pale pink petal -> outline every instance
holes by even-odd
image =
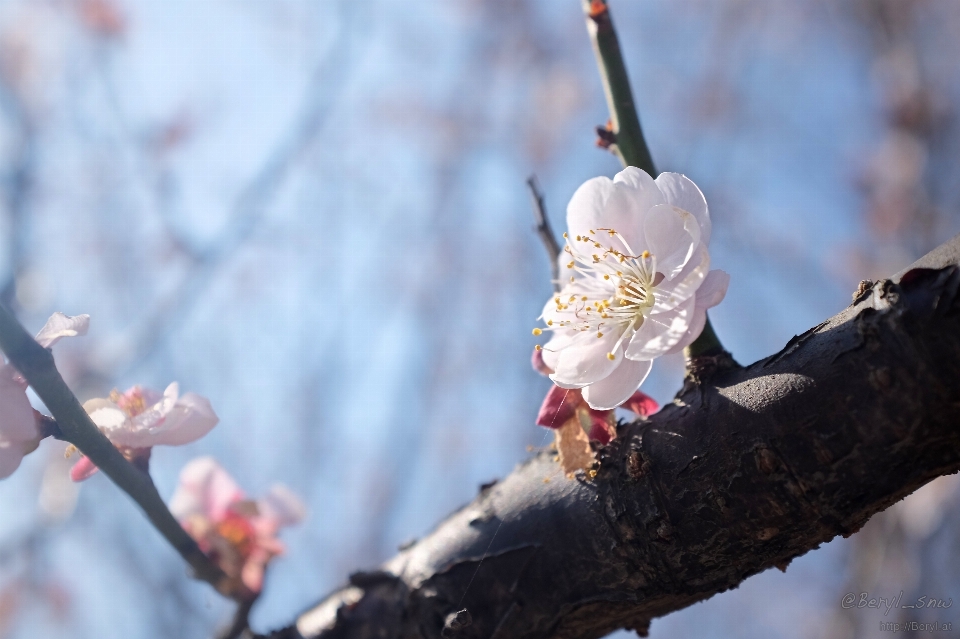
[[[0,369],[0,443],[22,443],[39,438],[39,434],[33,410],[27,397],[25,384],[21,382],[15,369],[9,365],[2,365]]]
[[[49,348],[62,338],[86,334],[89,326],[89,315],[68,316],[60,312],[55,312],[41,329],[35,339],[42,347]]]
[[[8,443],[6,444],[0,444],[0,479],[3,479],[11,475],[19,467],[24,455],[22,453],[21,445]]]
[[[219,419],[206,398],[193,393],[186,393],[179,399],[166,416],[164,420],[144,434],[143,438],[148,446],[163,445],[183,445],[194,441],[204,436],[218,423]]]
[[[657,185],[668,203],[679,208],[687,211],[695,217],[700,227],[701,233],[701,242],[708,245],[711,237],[712,225],[709,215],[707,203],[700,189],[686,176],[676,173],[663,173],[655,179]]]
[[[258,593],[262,590],[266,566],[274,555],[264,549],[255,548],[251,554],[244,563],[241,573],[241,579],[244,585],[253,593]]]
[[[131,420],[135,431],[141,433],[148,433],[152,429],[163,424],[173,409],[177,402],[179,397],[179,387],[177,382],[173,382],[168,385],[159,401],[153,404]]]
[[[79,482],[84,481],[98,472],[98,468],[87,456],[82,456],[74,465],[71,469],[70,474],[71,479],[75,482]]]
[[[281,484],[274,484],[263,498],[257,501],[260,516],[268,520],[278,528],[298,524],[303,520],[306,514],[306,507],[296,494],[287,487]]]
[[[672,348],[684,336],[691,323],[696,299],[690,298],[672,310],[663,313],[653,314],[645,318],[643,323],[634,334],[626,351],[626,358],[634,360],[651,360],[664,354]]]
[[[695,305],[690,324],[687,330],[678,342],[663,355],[678,353],[695,341],[703,331],[706,321],[706,310],[698,305]]]
[[[663,273],[667,280],[671,280],[681,272],[700,244],[700,232],[699,225],[693,215],[668,204],[654,207],[648,211],[644,223],[644,231],[646,238],[646,248],[655,256],[657,272]]]
[[[714,270],[709,272],[701,286],[697,289],[696,296],[696,304],[698,308],[710,308],[719,304],[724,298],[728,288],[730,280],[730,275],[721,270]]]
[[[583,389],[582,393],[584,399],[590,407],[596,410],[610,410],[619,406],[630,398],[649,373],[652,366],[652,360],[636,361],[628,359],[624,359],[619,367],[608,376],[601,380]]]
[[[559,352],[554,373],[549,377],[558,385],[564,387],[591,384],[609,375],[622,361],[622,348],[617,348],[612,361],[608,357],[619,337],[618,331],[612,330],[599,338],[592,332],[581,334]]]
[[[244,493],[226,471],[211,457],[202,457],[193,460],[187,464],[181,472],[180,482],[170,503],[170,511],[181,521],[197,513],[214,522],[222,520],[231,505],[244,499]]]

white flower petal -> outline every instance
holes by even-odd
[[[296,494],[287,487],[281,484],[274,484],[263,498],[257,501],[258,508],[260,515],[271,520],[278,527],[294,525],[302,521],[306,514],[306,507]]]
[[[55,312],[47,321],[35,338],[41,346],[48,348],[64,337],[69,337],[86,334],[89,326],[89,315],[68,316],[60,312]]]
[[[691,321],[687,331],[677,343],[663,355],[667,355],[681,352],[687,346],[693,343],[699,336],[703,330],[706,322],[706,310],[698,305],[695,305]]]
[[[728,288],[730,280],[730,276],[725,271],[719,270],[714,270],[709,272],[702,284],[696,291],[697,307],[705,309],[718,305],[724,298]]]
[[[695,304],[695,298],[690,298],[672,310],[663,313],[653,314],[645,318],[643,323],[633,336],[626,350],[626,358],[636,360],[650,360],[666,353],[683,337],[690,325]]]
[[[563,388],[574,388],[593,383],[609,375],[622,361],[622,349],[618,348],[612,361],[608,356],[622,332],[610,331],[599,338],[593,333],[583,333],[561,350],[557,359],[554,374],[548,377]]]
[[[128,416],[115,404],[109,400],[101,398],[95,398],[84,403],[83,407],[95,425],[102,430],[107,437],[116,444],[113,436],[122,431],[128,431],[132,429]]]
[[[183,445],[194,441],[204,436],[218,423],[219,419],[213,410],[208,399],[193,393],[186,393],[177,402],[166,416],[165,420],[150,432],[149,445]]]
[[[692,214],[668,204],[654,207],[648,211],[644,224],[647,248],[656,258],[656,270],[664,275],[670,281],[681,272],[700,244],[700,232],[699,225]]]
[[[567,215],[568,235],[582,234],[589,230],[603,225],[601,217],[608,199],[614,190],[613,181],[606,177],[602,176],[588,180],[576,190],[567,207]]]
[[[709,245],[712,229],[712,223],[709,215],[707,202],[699,188],[686,176],[676,173],[662,173],[655,181],[668,203],[692,214],[698,221],[701,232],[701,243]]]
[[[621,405],[634,393],[650,372],[652,365],[652,360],[638,361],[626,359],[612,373],[603,379],[590,385],[583,389],[582,393],[585,400],[591,408],[598,410],[609,410]]]
[[[574,337],[577,335],[575,331],[563,329],[555,332],[551,338],[542,348],[542,352],[544,364],[553,370],[556,370],[557,361],[560,351],[570,345]]]
[[[628,254],[640,254],[647,246],[644,229],[644,221],[649,210],[667,202],[651,176],[641,169],[634,167],[628,167],[614,177],[615,190],[607,202],[602,215],[603,227],[614,229],[626,239],[630,247],[624,246],[622,250]]]
[[[697,293],[708,272],[710,265],[709,251],[705,245],[701,244],[695,256],[688,263],[682,272],[672,281],[665,280],[654,290],[655,302],[652,312],[657,313],[671,310]]]

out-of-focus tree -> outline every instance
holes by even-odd
[[[176,378],[211,396],[224,418],[221,428],[191,450],[160,451],[153,461],[157,484],[169,496],[180,468],[193,455],[215,453],[254,493],[279,478],[306,497],[313,517],[289,539],[290,560],[278,559],[253,618],[257,628],[282,624],[357,567],[375,565],[473,495],[476,485],[506,472],[544,439],[532,422],[546,382],[529,370],[529,325],[549,291],[546,263],[529,228],[525,176],[539,174],[554,220],[582,180],[618,170],[616,160],[589,147],[606,111],[577,4],[545,0],[461,0],[438,7],[376,0],[311,3],[8,0],[0,4],[0,164],[2,213],[0,299],[35,326],[54,310],[93,314],[92,334],[58,352],[58,366],[82,400],[139,382],[157,385]],[[845,305],[858,280],[892,274],[960,229],[954,165],[960,148],[954,116],[960,95],[954,68],[960,7],[950,2],[861,2],[850,4],[740,0],[705,7],[699,2],[613,4],[643,120],[658,166],[692,175],[707,194],[715,220],[715,262],[733,274],[730,296],[713,318],[728,347],[743,362],[758,358]],[[47,442],[0,494],[0,636],[178,637],[210,634],[230,613],[225,604],[188,578],[177,558],[101,477],[75,491],[65,478],[62,446]],[[929,486],[854,535],[798,560],[786,574],[763,574],[737,590],[653,624],[652,636],[869,636],[879,616],[838,609],[847,590],[950,594],[960,500],[949,479]],[[657,370],[645,387],[663,403],[679,388],[682,364],[678,355]]]

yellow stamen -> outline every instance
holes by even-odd
[[[602,332],[598,331],[597,336],[598,338],[602,338],[603,336]]]
[[[651,257],[651,253],[647,250],[644,250],[642,254],[642,256],[644,259],[648,259]]]
[[[535,346],[535,350],[538,351],[542,350],[542,346],[538,344],[536,345]]]
[[[572,261],[571,262],[567,264],[567,268],[571,269],[574,267],[575,263],[576,262]]]
[[[535,328],[531,331],[534,336],[538,336],[542,334],[542,330],[539,328]]]
[[[607,274],[606,274],[603,276],[605,280],[609,280],[610,278],[611,277]]]
[[[608,353],[607,356],[608,359],[612,361],[616,359],[614,354],[612,353]]]

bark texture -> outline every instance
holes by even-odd
[[[598,450],[599,465],[595,478],[583,473],[568,479],[558,472],[552,454],[538,454],[442,523],[432,534],[407,548],[374,572],[355,573],[347,584],[274,636],[332,639],[402,639],[452,637],[471,639],[595,638],[624,627],[645,634],[651,620],[738,585],[748,577],[773,566],[785,569],[790,561],[838,535],[854,534],[871,517],[937,476],[960,470],[960,235],[890,280],[862,284],[852,306],[789,342],[782,351],[742,369],[725,355],[701,359],[676,400],[651,418],[619,426],[617,439]]]

